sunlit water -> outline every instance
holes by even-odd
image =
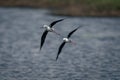
[[[0,80],[120,80],[120,18],[96,17],[64,17],[48,15],[48,11],[46,10],[36,9],[4,8],[0,8]],[[62,18],[67,18],[67,19],[55,25],[54,27],[56,31],[65,36],[72,30],[80,25],[82,26],[79,30],[74,33],[71,38],[73,41],[77,43],[77,45],[67,44],[66,44],[61,53],[58,59],[58,61],[55,60],[59,46],[62,42],[62,40],[60,37],[53,33],[49,33],[47,36],[46,41],[41,51],[39,51],[40,42],[41,36],[44,30],[45,29],[40,29],[40,27],[51,22],[55,20],[61,19]]]

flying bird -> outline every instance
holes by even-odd
[[[61,20],[57,20],[53,22],[49,25],[45,25],[42,27],[40,28],[45,28],[47,30],[44,31],[42,37],[41,35],[41,40],[40,49],[40,51],[45,41],[46,35],[47,37],[48,32],[52,32],[58,34],[56,35],[61,35],[55,31],[53,27],[55,24],[59,22],[65,20],[63,19],[59,19]]]
[[[60,54],[60,51],[61,53],[63,46],[64,48],[65,43],[69,43],[76,44],[70,39],[69,39],[74,32],[78,29],[80,28],[78,27],[76,28],[69,33],[67,37],[68,38],[63,38],[63,42],[62,43],[59,47],[59,48],[56,59],[57,60]]]

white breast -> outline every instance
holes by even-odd
[[[55,30],[47,25],[42,26],[47,30],[47,31],[52,32],[53,30]]]
[[[65,42],[69,42],[69,39],[67,38],[63,38],[64,43]]]
[[[49,31],[52,29],[48,26],[46,29]]]

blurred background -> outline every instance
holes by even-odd
[[[0,0],[0,6],[13,7],[24,7],[39,8],[46,8],[51,10],[52,8],[52,13],[62,15],[77,16],[120,16],[120,0]]]
[[[120,80],[120,16],[120,0],[0,0],[0,80]],[[45,30],[41,28],[44,24],[48,25],[53,21],[64,18],[66,19],[58,23],[54,26],[55,30],[62,35],[66,37],[69,32],[79,26],[82,27],[74,33],[71,37],[72,40],[77,43],[77,45],[67,44],[64,47],[57,61],[55,59],[57,55],[58,49],[62,42],[62,38],[53,33],[48,34],[45,42],[41,51],[39,51],[41,37],[44,31]]]

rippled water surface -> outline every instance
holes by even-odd
[[[0,8],[0,80],[120,80],[120,18],[98,17],[64,17],[48,15],[48,11],[46,10],[36,9],[4,8]],[[49,33],[47,36],[46,41],[41,51],[39,51],[40,41],[41,36],[44,30],[45,29],[40,29],[40,27],[51,22],[55,20],[61,19],[62,18],[67,18],[67,19],[59,23],[54,26],[57,32],[58,32],[65,36],[72,30],[80,25],[84,25],[80,29],[73,34],[71,38],[73,41],[77,43],[77,45],[67,44],[66,44],[61,53],[59,57],[58,61],[55,60],[57,53],[59,45],[62,43],[62,39],[60,37],[53,33]]]

